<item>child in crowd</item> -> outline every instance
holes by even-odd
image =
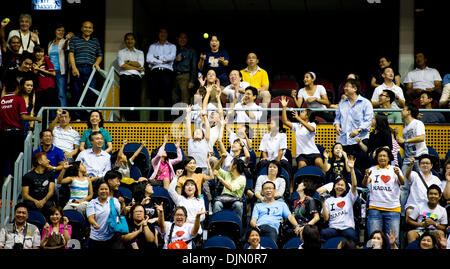
[[[347,155],[343,148],[342,143],[334,143],[332,150],[332,155],[331,159],[327,150],[325,150],[323,154],[324,158],[324,168],[323,170],[326,174],[326,182],[332,182],[338,177],[347,178],[347,176],[350,171],[350,169],[347,164]]]
[[[160,149],[152,151],[152,158],[151,163],[154,170],[152,174],[149,178],[151,182],[156,183],[163,182],[163,187],[168,191],[170,183],[175,176],[175,172],[173,166],[180,162],[182,160],[182,156],[179,138],[175,145],[177,149],[177,159],[169,159],[165,150],[165,147],[168,141],[168,134],[164,135],[164,140],[163,144],[158,148]]]
[[[38,84],[36,88],[36,99],[35,110],[39,111],[42,106],[54,106],[57,102],[57,94],[56,94],[54,78],[55,78],[56,74],[53,63],[50,60],[48,56],[45,56],[45,52],[44,48],[39,46],[34,46],[34,54],[37,62],[33,63],[33,68],[34,72],[38,77]]]
[[[122,178],[121,182],[126,184],[130,184],[134,183],[134,179],[131,178],[130,174],[131,168],[134,164],[134,161],[146,144],[146,141],[142,141],[141,145],[129,159],[127,157],[124,153],[123,151],[125,147],[128,143],[127,139],[124,139],[121,147],[118,153],[114,168],[112,169],[116,169],[122,174]]]

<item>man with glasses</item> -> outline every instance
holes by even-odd
[[[380,108],[389,109],[394,108],[392,105],[396,103],[392,100],[395,100],[395,95],[393,91],[386,89],[382,91],[382,92],[379,96],[378,101],[379,99]],[[385,111],[387,112],[376,112],[378,113],[376,114],[381,113],[387,116],[389,124],[395,124],[402,123],[401,114],[400,112],[389,112]]]
[[[419,112],[417,106],[411,103],[407,103],[401,113],[403,122],[404,122],[403,135],[402,137],[396,134],[396,140],[400,146],[404,148],[404,155],[402,169],[402,171],[405,175],[407,170],[411,164],[411,157],[418,157],[424,154],[428,154],[428,149],[425,142],[425,125],[421,121],[417,119]],[[400,200],[402,207],[402,215],[406,214],[405,213],[405,205],[409,194],[410,184],[402,184],[401,191]],[[417,170],[417,161],[414,161],[415,166],[414,170],[418,171]]]
[[[405,100],[402,88],[394,84],[394,70],[390,67],[385,67],[383,70],[382,76],[384,79],[384,83],[381,85],[375,88],[371,99],[372,104],[374,108],[382,107],[382,100],[378,99],[384,90],[389,90],[394,93],[394,97],[390,100],[392,104],[392,108],[398,109],[399,108],[403,108],[405,105]]]
[[[295,234],[299,237],[301,229],[300,226],[297,222],[294,215],[290,211],[286,203],[275,199],[274,198],[276,191],[276,187],[274,183],[270,181],[268,181],[263,184],[262,189],[262,193],[264,197],[264,202],[258,203],[255,204],[252,214],[252,218],[249,226],[256,228],[260,230],[260,235],[269,237],[275,242],[277,242],[278,236],[279,227],[281,222],[283,218],[287,218],[291,224],[295,227]]]

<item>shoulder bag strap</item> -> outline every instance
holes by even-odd
[[[168,246],[171,242],[171,237],[174,229],[174,225],[176,224],[172,223],[169,234],[169,240],[167,244]]]
[[[420,171],[417,172],[417,173],[419,176],[426,189],[428,189],[428,187],[423,177],[422,176]]]

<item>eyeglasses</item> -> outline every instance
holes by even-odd
[[[429,165],[432,163],[430,162],[420,162],[420,164],[425,165]]]
[[[390,97],[387,95],[381,94],[378,96],[382,97],[380,96],[386,97]]]

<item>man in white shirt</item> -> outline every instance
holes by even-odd
[[[27,14],[21,14],[19,17],[20,29],[10,31],[7,42],[9,45],[9,39],[14,36],[18,36],[20,38],[22,45],[20,48],[19,53],[20,55],[25,50],[31,53],[35,52],[34,51],[34,46],[40,44],[37,30],[32,31],[31,33],[30,28],[32,24],[32,20],[31,15]]]
[[[245,93],[240,103],[236,103],[236,99],[232,101],[234,105],[235,103],[234,109],[250,108],[253,109],[260,109],[261,107],[254,102],[257,97],[258,93],[257,89],[251,86],[250,86],[245,89]],[[234,123],[256,123],[260,121],[262,114],[262,110],[231,110],[229,115],[234,112],[235,116]]]
[[[107,171],[111,170],[111,163],[110,159],[111,155],[102,149],[103,143],[104,143],[103,136],[100,132],[94,131],[96,132],[92,132],[89,138],[92,145],[92,148],[87,149],[82,151],[77,157],[76,161],[81,161],[86,168],[87,172],[89,176],[98,177],[103,177]]]
[[[119,50],[117,60],[120,67],[119,71],[120,81],[120,105],[123,107],[130,107],[139,106],[141,102],[137,102],[141,96],[142,82],[142,77],[144,74],[144,65],[145,59],[142,51],[135,48],[136,39],[134,33],[127,33],[124,38],[126,48]],[[139,111],[123,111],[122,113],[126,120],[131,121],[139,121]]]
[[[161,28],[159,31],[159,41],[150,45],[147,55],[146,60],[150,65],[151,69],[150,78],[150,91],[148,95],[150,98],[152,108],[160,106],[159,102],[161,98],[164,104],[161,106],[172,106],[172,95],[171,97],[173,78],[173,63],[176,57],[176,46],[167,41],[168,37],[167,29]],[[158,120],[158,116],[157,112],[151,112],[151,120],[154,121]],[[165,117],[167,120],[170,114],[166,110]]]
[[[51,130],[53,135],[53,144],[64,152],[64,156],[69,159],[73,159],[79,151],[80,140],[80,136],[78,132],[70,126],[71,117],[69,111],[60,109],[57,110],[55,119],[53,121],[49,126],[49,130]],[[58,127],[56,125],[59,123]]]
[[[407,94],[411,99],[417,98],[419,93],[424,90],[429,91],[435,91],[440,95],[442,88],[442,81],[441,77],[439,73],[436,69],[432,68],[426,66],[427,59],[423,52],[418,52],[415,56],[416,69],[408,72],[403,82],[406,86]]]
[[[237,98],[236,102],[240,102],[245,92],[245,90],[249,85],[250,87],[250,83],[243,81],[242,80],[242,76],[239,70],[231,70],[230,74],[229,75],[230,84],[224,88],[222,92],[227,98],[227,102],[232,102],[233,100]]]
[[[384,83],[381,85],[375,88],[371,99],[373,107],[376,108],[381,107],[381,103],[379,99],[380,94],[385,90],[391,90],[395,95],[395,100],[391,100],[391,107],[394,109],[403,108],[405,104],[405,99],[403,94],[403,90],[399,87],[393,82],[394,78],[394,72],[392,68],[390,67],[386,67],[383,71],[382,76],[384,79]]]
[[[402,119],[405,124],[403,130],[403,137],[396,135],[396,140],[400,146],[404,147],[404,155],[402,169],[404,175],[410,164],[410,157],[418,157],[423,154],[428,154],[428,149],[425,142],[425,127],[423,123],[417,119],[418,113],[419,113],[418,108],[413,104],[407,103],[401,113],[402,115]],[[403,184],[401,187],[400,202],[402,206],[402,216],[406,212],[404,207],[408,198],[410,185],[408,184]],[[416,170],[418,169],[417,160],[414,165]]]

